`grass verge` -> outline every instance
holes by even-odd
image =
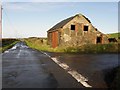
[[[1,53],[15,45],[18,41],[17,39],[4,39],[0,42],[2,43],[0,47],[0,53]]]

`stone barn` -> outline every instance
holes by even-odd
[[[96,28],[91,24],[90,20],[83,15],[81,14],[77,14],[77,15],[70,17],[60,22],[47,31],[48,39],[48,44],[52,46],[50,47],[56,48],[54,47],[63,46],[80,46],[86,44],[96,44],[100,43],[102,44],[106,44],[110,41],[108,41],[108,37],[104,34],[97,30],[97,28]]]

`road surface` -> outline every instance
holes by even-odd
[[[72,54],[54,53],[42,52],[29,48],[24,42],[20,42],[15,45],[15,46],[8,50],[3,53],[2,56],[3,64],[2,62],[3,69],[2,67],[3,73],[3,80],[2,84],[3,88],[87,88],[85,87],[94,88],[107,88],[107,85],[104,79],[104,71],[117,66],[118,64],[118,58],[117,54],[109,54],[97,55],[77,54]]]

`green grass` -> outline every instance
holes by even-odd
[[[120,45],[120,31],[119,33],[115,33],[107,34],[109,38],[116,38],[116,39]]]
[[[15,39],[2,39],[1,43],[2,41],[2,45],[0,47],[0,52],[3,52],[8,49],[15,45],[19,40]]]
[[[67,47],[65,50],[65,52],[69,52],[67,53],[71,52],[76,53],[74,52],[78,53],[76,52],[81,53],[116,53],[120,52],[119,47],[118,49],[118,44],[114,44],[110,43],[112,44],[90,44],[84,45],[80,47]]]
[[[107,34],[110,38],[114,38],[118,39],[119,36],[120,38],[120,33],[110,33],[112,34]]]
[[[3,47],[2,48],[2,52],[3,52],[15,45],[18,41],[16,41],[12,43]]]

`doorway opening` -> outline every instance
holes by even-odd
[[[102,37],[97,37],[96,43],[102,43]]]

